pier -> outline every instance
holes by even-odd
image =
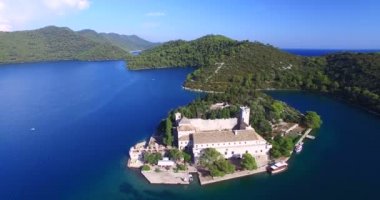
[[[315,137],[310,135],[309,135],[312,130],[311,128],[308,128],[297,142],[295,145],[296,146],[302,143],[305,138],[315,139]]]

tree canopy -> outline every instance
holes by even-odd
[[[179,150],[175,148],[171,149],[169,151],[169,157],[173,160],[177,161],[183,159],[181,158],[185,158],[184,157],[183,153]]]
[[[343,97],[347,100],[363,105],[372,110],[380,112],[380,53],[340,53],[317,57],[303,57],[290,54],[268,45],[257,42],[237,41],[219,35],[210,35],[191,41],[185,41],[181,40],[168,42],[155,48],[143,52],[140,56],[132,57],[129,61],[130,69],[172,67],[185,67],[189,66],[198,67],[195,71],[187,76],[185,86],[189,88],[225,92],[231,86],[259,89],[273,88],[278,89],[301,89],[329,93]]]
[[[305,116],[304,117],[303,121],[306,126],[310,128],[314,128],[312,129],[318,128],[322,125],[322,121],[320,117],[316,112],[312,111],[307,111]]]
[[[241,165],[243,168],[244,169],[249,170],[253,170],[257,169],[257,166],[255,158],[250,154],[249,153],[245,153],[244,155],[243,153],[243,156],[241,160]]]
[[[298,137],[290,136],[285,136],[283,137],[279,135],[274,137],[273,141],[271,141],[272,145],[272,149],[270,151],[271,156],[274,158],[278,158],[282,156],[286,157],[290,156],[292,150],[293,150],[295,143],[295,139]]]
[[[162,159],[162,155],[159,153],[151,153],[146,152],[143,156],[144,162],[152,165],[156,165],[158,162],[158,161]]]
[[[165,120],[165,133],[163,139],[163,143],[168,146],[172,146],[172,144],[174,140],[173,131],[173,127],[172,122],[170,116]]]
[[[223,159],[223,155],[218,152],[215,148],[206,148],[201,152],[202,154],[199,159],[199,162],[202,166],[207,167],[210,165],[211,165],[216,161],[220,159]]]
[[[30,31],[4,32],[0,33],[0,63],[14,63],[23,62],[42,61],[65,60],[98,60],[123,59],[129,56],[129,53],[114,45],[108,42],[105,38],[103,42],[95,41],[67,28],[63,28],[52,26]]]
[[[207,148],[203,150],[202,154],[199,159],[200,165],[206,168],[210,171],[210,175],[215,177],[218,176],[224,176],[225,174],[229,174],[235,172],[235,166],[229,162],[230,161],[224,159],[223,155],[219,153],[216,149],[212,148]]]

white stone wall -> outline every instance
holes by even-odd
[[[214,148],[219,152],[226,158],[236,157],[240,157],[245,153],[247,152],[256,157],[262,156],[266,156],[271,148],[271,147],[272,146],[265,141],[258,140],[260,141],[233,142],[216,143],[200,144],[195,144],[193,147],[193,153],[195,158],[199,157],[200,156],[203,149],[210,148]]]
[[[228,119],[216,119],[212,120],[196,119],[190,119],[188,120],[192,123],[190,124],[195,127],[197,131],[205,131],[224,130],[230,130],[234,128],[238,123],[238,119],[236,118],[230,118]]]
[[[183,136],[187,136],[188,135],[196,133],[195,132],[195,130],[190,130],[192,131],[177,131],[177,137],[179,138]]]
[[[182,150],[186,148],[184,147],[191,146],[191,141],[178,141],[178,149]]]

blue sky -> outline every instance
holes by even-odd
[[[380,1],[374,0],[239,0],[118,0],[28,0],[0,0],[0,30],[15,30],[34,29],[49,25],[66,26],[76,30],[89,28],[101,32],[114,32],[124,34],[135,34],[149,40],[162,42],[167,40],[182,39],[190,40],[208,34],[222,34],[235,39],[241,40],[245,39],[261,41],[282,48],[318,48],[359,49],[380,49]],[[12,13],[19,14],[12,17]]]

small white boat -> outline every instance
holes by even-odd
[[[190,174],[188,175],[189,181],[190,182],[194,181],[193,180],[193,178],[192,174]]]
[[[274,164],[268,167],[268,172],[272,174],[276,174],[284,171],[287,169],[288,165],[285,161],[281,161],[283,162],[277,162]]]
[[[303,147],[303,143],[299,143],[301,144],[296,145],[294,150],[296,153],[300,153],[302,151]]]

